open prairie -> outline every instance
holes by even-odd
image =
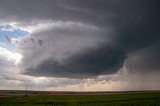
[[[54,92],[40,91],[28,91],[26,96],[25,94],[27,93],[24,91],[0,91],[0,106],[160,106],[160,91],[136,91],[116,92],[58,92],[52,91]]]

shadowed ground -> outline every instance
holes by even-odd
[[[139,92],[141,91],[127,92],[55,92],[35,91],[28,91],[27,96],[25,96],[25,91],[0,91],[0,106],[160,106],[160,91],[147,91]]]

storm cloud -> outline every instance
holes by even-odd
[[[34,1],[28,0],[14,0],[11,2],[7,0],[0,0],[0,21],[13,22],[18,26],[34,27],[35,26],[42,26],[35,30],[27,37],[21,40],[18,45],[18,50],[23,56],[22,62],[19,66],[21,73],[34,76],[62,77],[69,78],[87,78],[101,75],[116,74],[125,64],[128,71],[135,71],[140,70],[144,72],[148,72],[159,71],[159,63],[160,63],[158,55],[159,51],[160,33],[160,16],[159,12],[160,8],[159,6],[160,2],[157,0],[129,0],[131,1],[125,0],[87,0],[83,1],[79,0],[41,0],[43,1],[35,0]],[[145,66],[151,67],[146,70]],[[149,50],[144,50],[149,47]],[[141,64],[137,65],[139,61]],[[156,47],[153,45],[159,45]]]

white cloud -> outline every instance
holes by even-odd
[[[16,65],[17,65],[21,62],[22,56],[21,54],[14,52],[12,52],[5,48],[0,47],[0,58],[6,60],[10,62],[12,62]]]

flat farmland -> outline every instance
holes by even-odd
[[[28,91],[26,96],[26,92],[24,91],[1,90],[0,93],[0,106],[160,106],[160,91],[135,91],[117,92],[59,92],[35,91]]]

